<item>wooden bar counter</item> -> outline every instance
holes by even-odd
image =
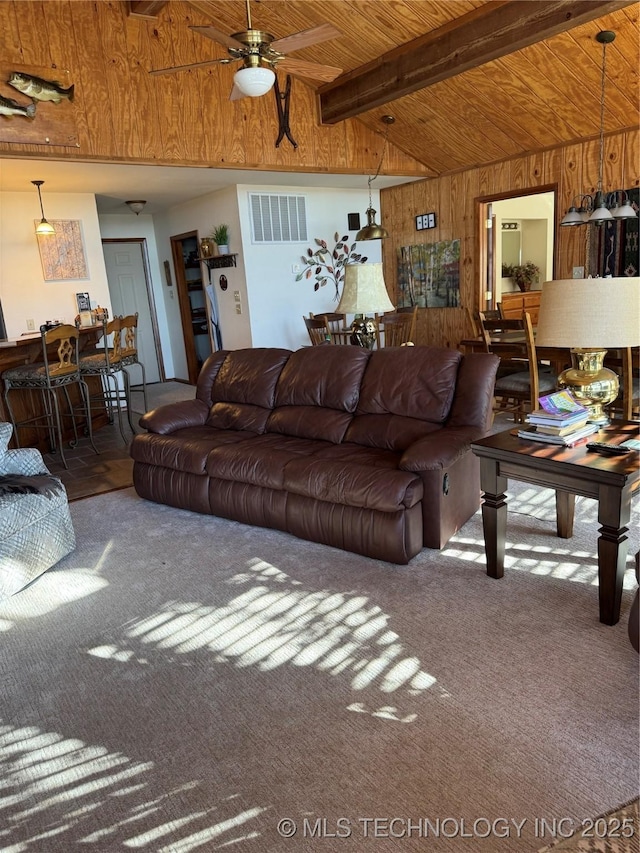
[[[1,375],[5,370],[22,365],[42,362],[42,340],[39,332],[33,332],[16,339],[0,340],[0,420],[10,422],[9,414],[6,408],[4,396],[4,384]],[[40,390],[23,390],[15,389],[10,392],[10,400],[16,420],[22,420],[44,413],[42,393]],[[33,446],[46,453],[49,449],[47,434],[44,429],[22,428],[20,432],[20,445],[24,447]],[[102,333],[102,325],[98,325],[80,328],[79,349],[81,354],[92,349]],[[92,407],[92,419],[93,431],[109,423],[104,405],[99,407],[94,403]],[[90,395],[101,391],[101,377],[87,377]],[[81,402],[78,385],[69,386],[70,396],[74,406],[80,406]],[[64,435],[67,440],[73,437],[73,432],[69,418],[64,418]],[[79,434],[83,434],[84,424],[80,415],[77,415]],[[64,397],[60,399],[61,410],[66,411]],[[15,435],[11,444],[16,447]]]

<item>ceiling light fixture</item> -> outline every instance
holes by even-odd
[[[265,95],[273,87],[275,80],[275,73],[271,69],[260,66],[243,67],[234,74],[234,83],[243,95],[251,97],[259,97]]]
[[[46,219],[44,213],[40,187],[45,182],[41,180],[34,180],[30,182],[36,186],[38,193],[41,211],[41,221],[36,227],[36,234],[43,235],[55,234],[55,229]]]
[[[138,216],[148,202],[145,200],[130,200],[125,202],[125,203],[130,209],[133,212]]]
[[[387,231],[383,227],[376,224],[375,219],[376,212],[372,206],[371,184],[379,175],[384,158],[388,141],[389,126],[395,122],[395,118],[390,115],[383,115],[380,120],[386,125],[384,143],[379,164],[375,175],[368,178],[369,198],[369,206],[366,212],[367,220],[367,225],[362,228],[356,235],[356,241],[360,241],[378,239],[382,239],[389,236]]]
[[[573,226],[587,224],[593,224],[600,225],[607,221],[637,218],[637,213],[633,208],[625,191],[620,189],[607,193],[603,191],[604,129],[606,67],[606,47],[615,40],[615,32],[605,30],[600,32],[596,35],[596,39],[602,46],[602,60],[600,106],[599,159],[598,168],[598,180],[596,192],[592,195],[586,194],[575,196],[570,207],[560,223],[561,226]]]

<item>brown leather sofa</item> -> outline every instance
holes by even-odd
[[[479,508],[479,463],[469,449],[471,442],[487,433],[498,357],[485,354],[463,355],[455,350],[427,347],[384,348],[373,352],[354,346],[324,346],[290,350],[261,348],[215,352],[202,367],[194,400],[162,406],[144,415],[139,422],[148,432],[136,436],[131,444],[136,492],[143,498],[185,509],[285,531],[294,536],[404,565],[424,547],[439,549]]]

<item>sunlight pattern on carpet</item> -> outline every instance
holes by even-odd
[[[390,616],[362,595],[324,590],[310,592],[275,566],[257,558],[249,562],[247,572],[237,574],[228,581],[231,585],[245,587],[244,591],[223,606],[216,607],[195,602],[170,601],[148,617],[134,621],[123,627],[123,635],[87,649],[89,654],[100,658],[147,664],[154,652],[174,652],[173,661],[182,662],[179,657],[205,649],[214,653],[216,663],[232,662],[237,668],[256,667],[264,673],[287,664],[298,667],[312,666],[331,675],[349,674],[351,690],[361,691],[373,685],[382,693],[390,694],[401,689],[414,696],[434,686],[436,679],[422,669],[416,656],[407,656],[398,635],[387,627]],[[381,718],[409,722],[415,720],[416,714],[398,716],[395,706],[384,706],[370,712]],[[355,703],[350,710],[367,713],[365,705]]]

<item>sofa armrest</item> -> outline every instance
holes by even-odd
[[[416,472],[449,468],[466,453],[470,451],[470,443],[484,436],[487,432],[476,426],[467,426],[456,428],[445,427],[422,438],[412,444],[402,455],[399,465],[399,469]]]
[[[35,448],[20,448],[8,450],[0,456],[0,475],[9,474],[19,474],[27,476],[50,473],[44,462],[41,452]]]
[[[153,433],[165,435],[180,429],[205,425],[208,416],[210,407],[201,400],[193,399],[161,406],[143,415],[139,421],[140,426]]]

